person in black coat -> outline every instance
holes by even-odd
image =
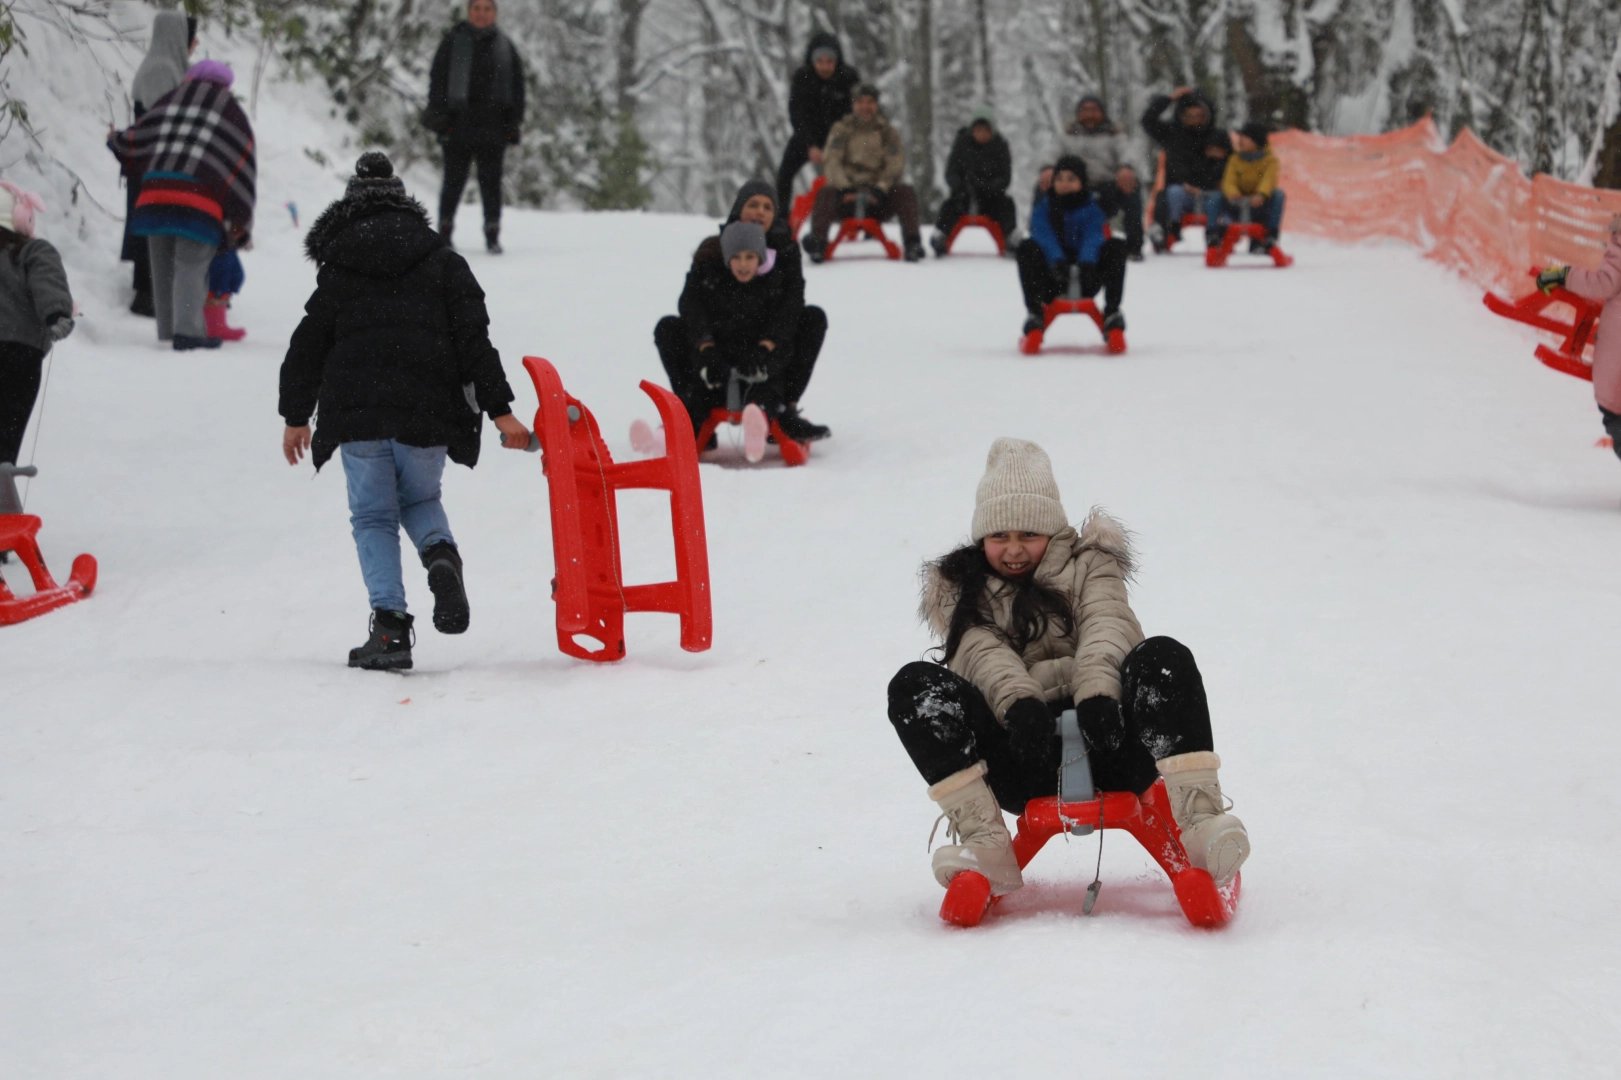
[[[995,130],[994,113],[989,106],[981,106],[972,113],[970,124],[958,131],[946,163],[945,176],[949,191],[939,210],[932,245],[938,256],[946,256],[950,233],[961,217],[972,212],[992,218],[1000,226],[1009,251],[1016,247],[1017,213],[1015,203],[1006,192],[1012,181],[1012,164],[1010,148],[1005,138]]]
[[[784,152],[777,174],[777,205],[780,216],[785,222],[789,214],[795,177],[807,162],[821,166],[822,150],[832,126],[851,112],[854,88],[861,82],[858,71],[845,63],[838,38],[831,34],[820,31],[811,38],[806,50],[804,64],[794,74],[790,88],[789,113],[793,134]]]
[[[343,198],[325,209],[306,234],[305,252],[318,266],[317,283],[281,367],[279,411],[286,423],[282,452],[291,466],[309,452],[317,469],[341,448],[355,540],[373,611],[370,641],[350,653],[350,667],[409,669],[412,617],[406,612],[398,533],[403,525],[423,561],[435,599],[434,626],[443,633],[462,633],[469,619],[460,555],[439,497],[444,458],[472,467],[479,457],[480,409],[490,415],[509,449],[527,448],[530,433],[511,413],[512,392],[490,339],[483,293],[465,261],[431,227],[426,209],[407,195],[386,156],[373,151],[361,157]]]
[[[788,231],[786,218],[777,214],[772,185],[755,179],[741,186],[721,232],[702,241],[695,253],[691,270],[707,280],[731,273],[720,242],[726,228],[737,221],[760,225],[768,251],[758,273],[762,279],[771,279],[782,294],[787,309],[797,312],[789,339],[776,344],[782,355],[774,355],[768,369],[775,375],[774,384],[753,395],[752,400],[768,400],[775,409],[775,416],[785,435],[802,443],[829,437],[829,428],[809,421],[799,414],[799,402],[807,389],[827,331],[827,317],[822,308],[804,303],[805,283],[801,250]],[[689,404],[696,432],[712,408],[727,404],[706,386],[700,389],[699,369],[707,366],[695,350],[690,328],[681,316],[667,316],[655,327],[655,343],[675,391]]]
[[[443,39],[432,62],[428,105],[423,116],[425,126],[437,135],[444,155],[444,180],[439,203],[439,229],[447,241],[451,238],[456,210],[475,160],[477,165],[487,251],[501,253],[499,238],[505,149],[519,142],[525,107],[524,65],[512,41],[496,26],[497,8],[495,0],[469,0],[466,20],[457,24]]]
[[[1165,151],[1164,190],[1155,207],[1156,230],[1153,241],[1157,250],[1163,250],[1165,235],[1180,239],[1182,214],[1196,212],[1205,193],[1219,189],[1226,159],[1232,149],[1230,138],[1217,126],[1215,106],[1204,95],[1188,87],[1179,87],[1170,95],[1157,95],[1151,99],[1142,117],[1143,130]],[[1168,106],[1173,108],[1169,122],[1162,117]]]

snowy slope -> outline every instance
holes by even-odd
[[[1021,312],[1012,265],[989,257],[907,266],[842,258],[809,274],[833,327],[805,409],[836,432],[804,469],[738,467],[727,453],[703,467],[717,622],[712,652],[683,654],[671,616],[631,616],[626,661],[606,668],[566,661],[553,646],[546,492],[537,458],[487,447],[480,467],[447,475],[447,505],[467,559],[475,622],[461,639],[422,631],[412,676],[349,672],[342,660],[363,637],[367,608],[347,531],[342,470],[289,469],[278,457],[277,363],[314,278],[271,208],[235,314],[251,337],[214,355],[173,355],[119,305],[107,260],[74,262],[86,325],[56,353],[30,503],[54,568],[89,550],[102,562],[92,600],[0,633],[0,1076],[68,1078],[949,1076],[1608,1076],[1621,989],[1616,704],[1621,468],[1602,450],[1588,388],[1535,365],[1531,340],[1411,251],[1292,242],[1300,262],[1289,272],[1206,271],[1195,253],[1131,268],[1129,355],[1099,356],[1089,327],[1059,324],[1051,339],[1087,347],[1024,359],[1013,350]],[[914,619],[917,563],[964,537],[987,444],[1001,434],[1038,439],[1051,453],[1071,516],[1103,503],[1137,531],[1144,563],[1134,597],[1145,628],[1187,641],[1204,667],[1228,790],[1255,839],[1239,918],[1217,934],[1188,928],[1165,881],[1124,833],[1108,836],[1097,915],[1076,914],[1096,849],[1091,840],[1051,845],[998,918],[972,933],[943,928],[924,843],[935,812],[883,715],[887,678],[930,644]],[[661,377],[650,329],[673,306],[690,249],[713,224],[688,217],[512,213],[503,259],[470,253],[523,414],[535,404],[520,357],[546,355],[627,457],[626,425],[653,414],[636,381]],[[668,527],[656,495],[623,501],[630,574],[646,581],[669,570]],[[294,184],[268,168],[261,206],[279,207]],[[427,611],[422,572],[408,569],[412,602]]]

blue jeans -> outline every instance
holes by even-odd
[[[1250,220],[1264,225],[1270,236],[1276,237],[1280,231],[1285,202],[1284,192],[1276,189],[1260,208],[1249,207],[1246,196],[1241,202],[1229,202],[1220,191],[1209,193],[1205,200],[1205,212],[1207,216],[1207,228],[1230,224],[1248,210]]]
[[[454,542],[441,500],[441,480],[446,458],[446,447],[411,447],[392,440],[344,442],[340,448],[346,480],[353,535],[372,609],[406,612],[399,534],[402,525],[418,552],[440,541]]]
[[[1171,226],[1179,228],[1184,214],[1196,212],[1196,200],[1182,184],[1171,184],[1166,186],[1164,193],[1166,198],[1167,218]]]

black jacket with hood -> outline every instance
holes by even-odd
[[[1146,133],[1164,149],[1166,156],[1165,181],[1167,185],[1187,184],[1207,191],[1219,188],[1225,165],[1225,159],[1214,159],[1205,154],[1206,147],[1214,143],[1230,148],[1230,138],[1218,128],[1215,105],[1196,91],[1176,100],[1171,119],[1167,122],[1162,115],[1173,99],[1166,95],[1157,95],[1151,99],[1142,117],[1142,125]],[[1207,123],[1197,128],[1190,128],[1182,123],[1183,112],[1196,103],[1207,111]]]
[[[731,366],[748,367],[756,360],[769,366],[790,356],[803,306],[803,276],[791,276],[780,263],[764,274],[758,274],[747,283],[739,282],[720,256],[718,241],[714,259],[695,258],[677,308],[694,352],[707,341],[713,341],[715,350],[702,354],[705,359],[714,354]],[[775,351],[767,355],[758,345],[763,339],[774,343]]]
[[[946,163],[945,177],[949,190],[954,194],[970,190],[991,193],[1005,193],[1012,182],[1012,162],[1009,144],[1000,132],[995,132],[987,143],[981,144],[974,138],[971,125],[958,131]]]
[[[810,147],[823,147],[833,125],[851,112],[854,90],[860,82],[859,72],[845,63],[838,39],[830,33],[820,32],[811,38],[805,52],[804,63],[793,75],[789,100],[789,115],[794,134]],[[813,53],[822,48],[831,48],[839,57],[838,64],[832,76],[824,81],[816,72],[812,60]]]
[[[420,203],[401,192],[384,190],[350,195],[329,206],[308,230],[305,253],[319,265],[317,283],[281,367],[279,411],[289,426],[303,426],[316,414],[311,458],[318,469],[343,442],[390,439],[418,447],[446,446],[451,460],[471,467],[478,459],[482,409],[493,418],[508,414],[514,396],[489,337],[484,295],[463,257],[445,245]]]

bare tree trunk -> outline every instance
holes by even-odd
[[[921,212],[926,215],[935,201],[935,174],[933,144],[934,126],[933,107],[934,89],[933,84],[934,60],[933,0],[917,0],[917,20],[913,45],[913,79],[908,110],[912,149],[912,175]]]
[[[981,78],[980,95],[987,104],[994,105],[995,101],[991,43],[987,8],[988,0],[975,0],[975,15],[977,36],[979,69]]]
[[[636,103],[633,89],[637,80],[639,26],[649,0],[618,0],[619,23],[616,41],[615,72],[616,108],[622,119],[630,119],[633,115]]]

